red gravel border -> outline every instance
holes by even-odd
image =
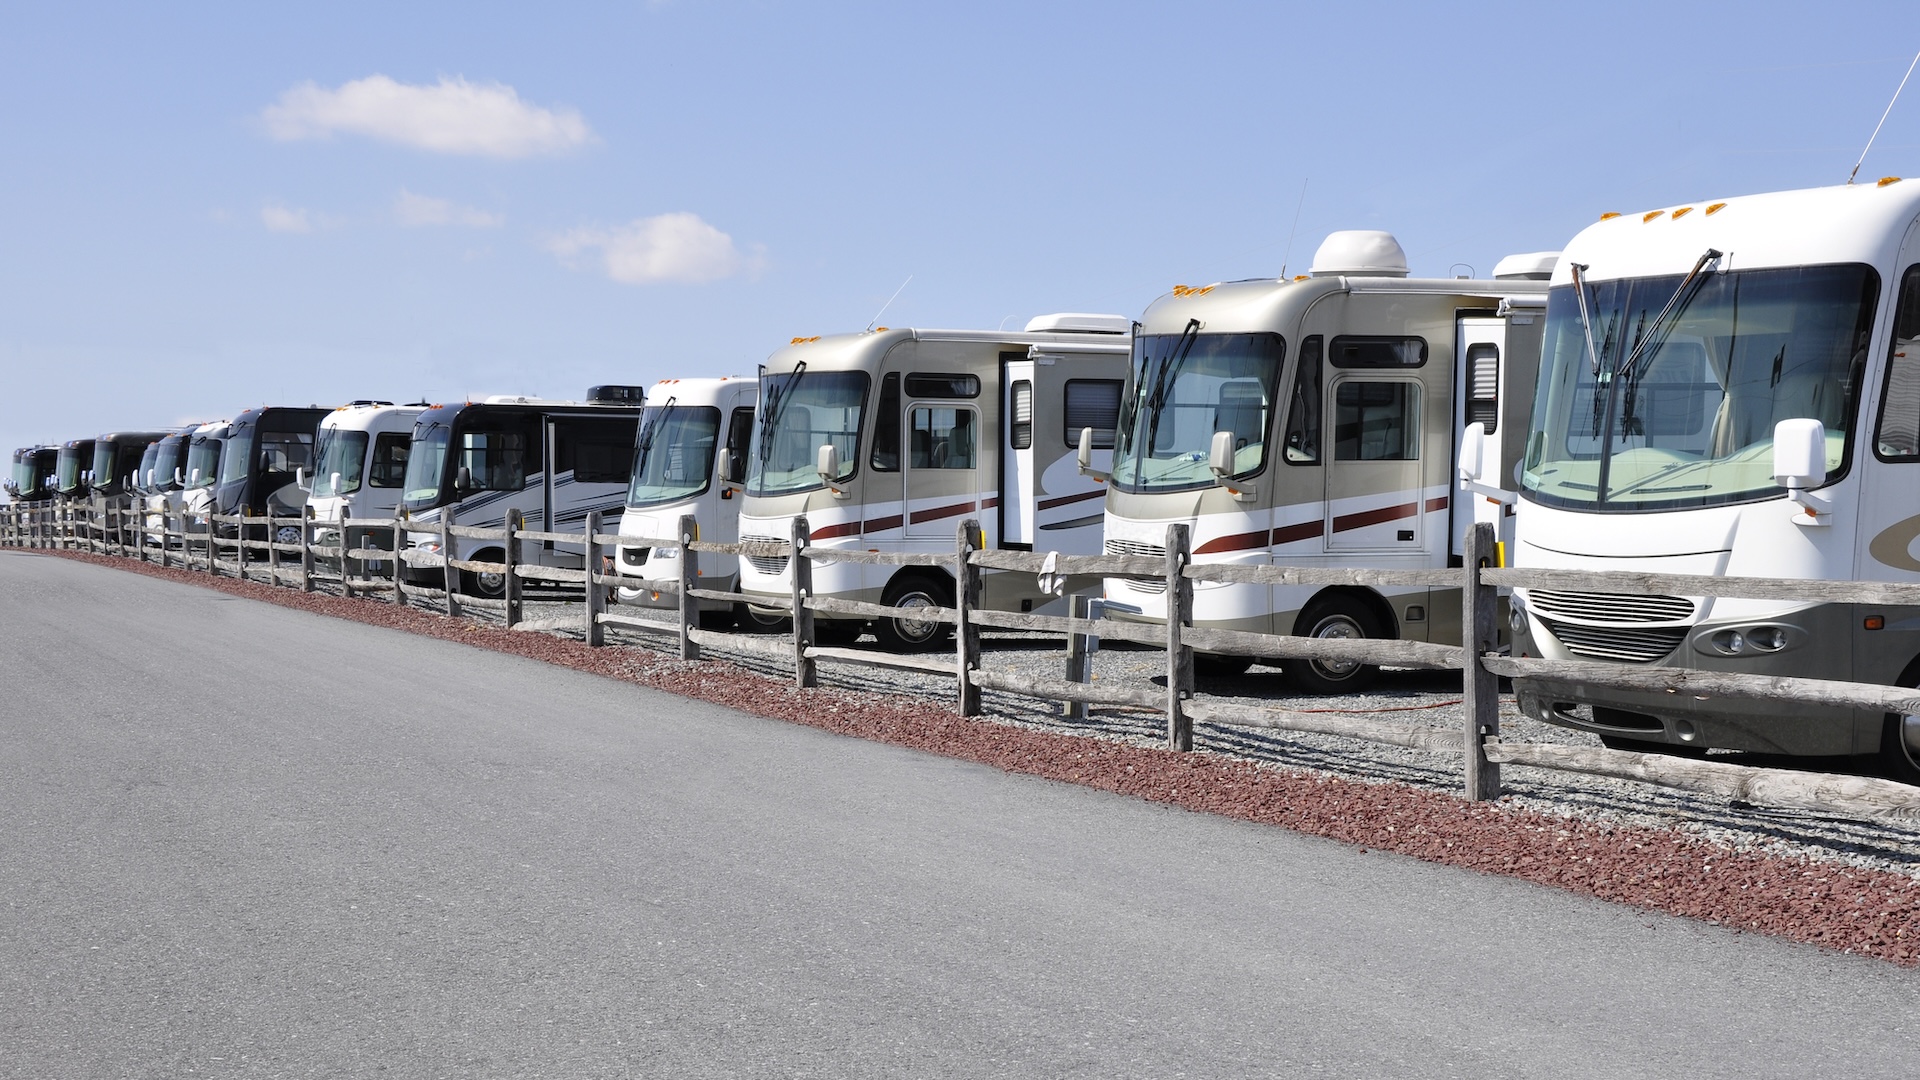
[[[361,597],[337,597],[79,552],[38,551],[326,615],[427,635],[597,674],[781,720],[1185,808],[1283,828],[1432,862],[1500,874],[1580,894],[1901,964],[1920,966],[1920,880],[1887,871],[1854,868],[1789,856],[1745,852],[1673,831],[1551,816],[1502,802],[1477,803],[1392,782],[1376,783],[1277,768],[1204,752],[1185,754],[962,717],[922,699],[824,688],[808,690],[719,661],[688,664],[640,646],[602,647],[544,633],[511,631]]]

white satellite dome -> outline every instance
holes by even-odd
[[[1408,277],[1409,269],[1404,250],[1391,233],[1374,230],[1342,230],[1330,234],[1315,253],[1309,272],[1314,277],[1334,275]]]

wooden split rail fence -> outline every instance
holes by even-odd
[[[1070,555],[982,549],[976,521],[960,524],[952,554],[853,551],[815,547],[805,518],[796,519],[787,541],[701,541],[693,517],[681,518],[675,537],[646,538],[604,533],[596,511],[580,533],[526,530],[515,514],[496,527],[388,519],[317,522],[311,517],[215,516],[192,522],[127,508],[122,500],[58,501],[0,506],[0,546],[82,550],[222,573],[221,547],[235,549],[237,575],[311,589],[328,561],[343,592],[385,596],[395,605],[430,596],[454,616],[469,608],[500,612],[513,630],[578,630],[590,645],[603,645],[609,624],[670,635],[681,659],[700,660],[703,646],[746,652],[791,666],[797,687],[814,687],[822,659],[953,677],[958,711],[976,716],[984,689],[1084,707],[1128,707],[1161,712],[1170,749],[1191,750],[1195,723],[1341,736],[1460,757],[1467,799],[1497,798],[1504,764],[1633,780],[1759,804],[1920,824],[1920,788],[1878,778],[1762,768],[1619,750],[1503,741],[1500,737],[1498,679],[1538,674],[1604,686],[1856,706],[1900,714],[1920,712],[1920,689],[1619,664],[1514,658],[1499,652],[1495,622],[1500,588],[1527,587],[1626,595],[1658,593],[1920,606],[1920,585],[1505,569],[1494,566],[1492,530],[1483,524],[1470,531],[1464,568],[1398,570],[1192,564],[1185,525],[1169,526],[1164,556]],[[1461,670],[1464,721],[1452,731],[1366,717],[1214,703],[1194,695],[1194,651],[1285,660],[1324,660]],[[1192,596],[1195,582],[1304,586],[1430,587],[1461,590],[1462,647],[1402,640],[1303,638],[1192,626]],[[912,619],[952,625],[954,646],[950,655],[871,652],[823,642],[818,617],[895,618],[901,609],[813,594],[812,566],[833,561],[937,568],[953,576],[957,606],[914,608]],[[988,571],[1162,580],[1173,618],[1149,624],[992,610],[981,606],[981,579]],[[980,632],[986,628],[1064,635],[1070,671],[1078,658],[1079,679],[1016,678],[983,669]],[[608,608],[607,589],[638,586],[640,579],[607,571],[619,546],[676,550],[679,580],[648,579],[642,587],[678,606],[672,625]],[[1088,640],[1128,640],[1165,653],[1165,687],[1099,685],[1085,679]],[[698,564],[701,553],[793,560],[788,596],[748,595],[703,587]],[[785,612],[792,626],[785,638],[705,629],[699,617],[702,600]],[[526,619],[522,585],[528,581],[579,588],[585,599],[578,616]],[[565,544],[580,550],[580,568],[538,565],[518,558],[521,543]],[[447,558],[456,538],[497,544],[504,557],[496,562]],[[462,594],[461,572],[497,577],[504,595],[491,599]],[[401,563],[442,579],[431,587],[407,582]],[[408,533],[437,533],[437,549],[408,548]],[[321,530],[341,542],[317,544]]]

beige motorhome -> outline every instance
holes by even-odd
[[[743,539],[788,539],[795,516],[806,515],[813,545],[865,551],[953,552],[959,522],[980,520],[986,548],[1092,554],[1100,550],[1102,488],[1075,466],[1075,439],[1091,427],[1104,465],[1121,399],[1130,345],[1131,319],[1110,315],[1060,314],[1036,317],[1021,331],[879,329],[856,334],[796,339],[769,358],[761,373],[760,410],[749,457],[739,529]],[[825,563],[813,570],[814,594],[912,608],[953,604],[954,579],[942,569]],[[1040,591],[1034,574],[987,574],[983,600],[998,610],[1038,611],[1058,599]],[[747,557],[740,570],[742,592],[785,597],[792,586],[788,558]],[[876,621],[874,633],[888,648],[907,649],[935,644],[947,631],[941,624],[904,617]],[[828,635],[855,636],[866,620],[823,620],[819,625]]]
[[[1138,330],[1106,502],[1105,549],[1117,554],[1162,555],[1169,523],[1186,523],[1195,563],[1427,569],[1459,564],[1465,532],[1477,519],[1505,526],[1513,499],[1508,490],[1465,492],[1455,481],[1455,462],[1467,442],[1509,491],[1514,483],[1505,464],[1519,461],[1539,355],[1543,304],[1554,253],[1513,256],[1496,267],[1493,280],[1411,278],[1400,244],[1386,232],[1336,232],[1320,247],[1308,275],[1176,288],[1149,307]],[[1457,591],[1201,583],[1194,592],[1194,622],[1207,627],[1324,637],[1396,637],[1454,644],[1460,632]],[[1166,614],[1164,584],[1111,578],[1105,588],[1107,617],[1162,622]],[[1357,689],[1373,674],[1366,666],[1327,662],[1288,663],[1294,681],[1317,693]],[[1202,657],[1202,667],[1223,672],[1246,670],[1251,657]]]

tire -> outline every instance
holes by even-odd
[[[895,652],[914,652],[935,649],[952,635],[952,625],[938,621],[907,618],[881,618],[874,621],[873,629],[882,648]],[[943,578],[934,578],[918,575],[901,575],[888,585],[881,602],[890,607],[905,609],[954,606],[953,584]]]
[[[1253,657],[1247,656],[1195,652],[1193,656],[1194,672],[1197,677],[1206,678],[1232,678],[1242,676],[1250,669],[1254,662]]]
[[[1884,724],[1879,759],[1880,771],[1889,779],[1906,784],[1920,786],[1920,714],[1887,714]]]
[[[496,573],[484,573],[461,570],[462,593],[484,599],[503,599],[506,591],[505,575]],[[505,558],[502,549],[486,549],[475,554],[471,561],[482,562],[500,562]]]
[[[301,526],[293,525],[284,525],[277,528],[275,539],[276,543],[297,545],[301,543],[303,538],[303,531]]]
[[[1373,612],[1354,597],[1336,594],[1315,600],[1304,612],[1295,627],[1295,636],[1343,640],[1376,639],[1385,636]],[[1333,695],[1359,692],[1372,684],[1379,673],[1376,666],[1357,662],[1315,661],[1290,658],[1283,667],[1289,678],[1301,692],[1319,695]]]

